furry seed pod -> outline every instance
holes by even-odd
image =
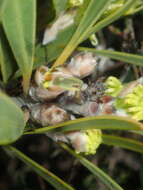
[[[51,90],[50,88],[50,90],[43,87],[37,87],[31,86],[29,90],[29,95],[33,100],[37,102],[41,101],[41,102],[45,101],[49,101],[55,99],[58,95],[62,94],[65,90],[61,89],[62,88],[57,88],[56,86],[56,88]]]
[[[50,73],[50,77],[48,74],[48,80],[47,79],[47,75],[49,68],[45,66],[41,66],[43,67],[40,67],[36,70],[34,78],[35,78],[35,82],[37,86],[31,86],[29,90],[29,94],[32,99],[36,101],[48,101],[54,99],[59,95],[66,91],[66,90],[61,87],[58,86],[53,84],[54,85],[51,85],[47,88],[43,86],[50,81],[50,83],[54,83],[54,79],[55,81],[58,77],[69,78],[73,76],[63,67],[61,67],[55,70],[54,72]],[[48,81],[46,82],[45,83],[46,79]]]
[[[87,52],[85,53],[80,53],[75,56],[71,58],[71,60],[68,64],[66,68],[67,68],[70,73],[72,73],[72,75],[76,77],[83,78],[89,75],[94,72],[95,67],[97,63],[96,64],[96,60],[92,53],[87,53]]]
[[[72,102],[64,102],[63,103],[64,99],[61,104],[63,108],[67,110],[72,112],[72,113],[84,116],[94,116],[99,114],[100,108],[100,104],[99,104],[95,102],[88,101],[80,105],[81,104],[77,104]]]
[[[47,72],[47,76],[45,72],[45,82],[46,84],[46,81],[53,83],[54,83],[55,80],[61,77],[66,79],[69,78],[73,77],[71,73],[64,67],[57,67],[59,68],[55,68],[57,69],[51,73],[50,72],[50,76]],[[50,88],[54,87],[52,88],[56,88],[53,86],[51,87],[50,85]]]
[[[53,125],[63,122],[67,120],[69,120],[69,116],[67,112],[56,105],[52,104],[36,104],[38,105],[34,105],[31,110],[31,114],[32,120],[33,120],[38,123],[42,125],[43,126],[49,125]]]
[[[49,74],[50,73],[48,73],[50,69],[46,66],[42,66],[40,67],[36,70],[34,78],[35,80],[36,85],[39,86],[43,86],[43,85],[46,80],[51,81],[55,80],[56,78],[61,77],[67,78],[72,77],[72,75],[67,69],[63,67],[59,67],[54,71]]]
[[[81,106],[80,112],[85,116],[93,116],[98,115],[100,108],[100,104],[99,104],[96,102],[86,102],[85,104]]]

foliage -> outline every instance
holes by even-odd
[[[26,118],[20,107],[19,108],[9,95],[7,97],[7,86],[11,80],[21,81],[20,77],[22,74],[22,84],[23,90],[22,97],[25,97],[28,93],[31,83],[32,72],[39,66],[45,64],[47,58],[49,65],[52,65],[46,77],[50,78],[52,72],[56,70],[56,68],[64,64],[71,56],[75,51],[88,52],[93,52],[98,56],[106,56],[109,58],[131,64],[130,65],[143,67],[143,58],[141,54],[139,55],[123,52],[108,50],[100,50],[96,48],[79,47],[80,44],[90,38],[92,34],[96,34],[104,28],[122,17],[123,18],[129,15],[131,16],[143,9],[143,0],[119,0],[115,1],[111,0],[89,0],[79,1],[57,0],[50,1],[55,14],[54,19],[47,24],[49,29],[59,16],[63,15],[63,12],[69,12],[74,18],[74,22],[70,25],[64,28],[61,23],[58,28],[62,27],[63,28],[57,31],[54,40],[44,46],[41,40],[39,40],[39,32],[36,33],[37,29],[39,30],[37,23],[37,0],[31,0],[27,1],[15,0],[10,1],[6,0],[2,0],[0,3],[0,65],[1,79],[0,83],[2,87],[0,94],[0,145],[5,145],[4,150],[17,157],[30,167],[39,175],[51,184],[56,189],[74,189],[72,187],[49,171],[44,168],[15,148],[7,145],[15,141],[23,135],[27,135],[51,132],[67,134],[65,133],[68,132],[95,129],[105,130],[109,132],[112,130],[122,130],[142,134],[143,128],[143,124],[131,118],[107,115],[89,117],[77,119],[54,125],[32,130],[30,127],[26,127]],[[81,162],[94,176],[98,178],[110,189],[122,189],[119,185],[106,174],[83,156],[76,153],[68,148],[65,144],[61,145],[65,149]],[[111,135],[103,134],[103,144],[117,146],[131,150],[139,153],[143,153],[143,143],[132,139]],[[82,85],[82,81],[73,77],[69,78],[61,78],[57,78],[54,82],[59,88],[64,86],[64,90],[69,90],[73,88],[77,90],[77,86],[74,88],[75,83]],[[113,96],[115,97],[123,87],[117,80],[112,86],[111,81],[107,81],[108,85],[110,84],[115,91]],[[136,92],[136,98],[142,98],[142,94]],[[139,118],[143,117],[141,111],[141,115]]]

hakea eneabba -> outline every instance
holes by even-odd
[[[110,114],[111,115],[129,116],[138,120],[142,120],[143,118],[142,98],[143,86],[142,78],[138,80],[128,84],[123,84],[115,77],[108,77],[104,83],[105,89],[102,97],[100,97],[100,102],[88,101],[81,104],[71,103],[72,106],[66,105],[62,108],[54,104],[39,104],[34,106],[31,112],[32,118],[43,126],[48,125],[53,125],[70,119],[70,116],[65,109],[75,112],[77,114],[85,116],[104,115]],[[94,71],[96,64],[96,60],[92,53],[81,53],[76,55],[72,58],[70,62],[63,66],[56,68],[53,72],[49,72],[49,68],[45,66],[41,67],[36,71],[35,76],[35,81],[36,85],[35,92],[35,97],[37,96],[41,101],[43,97],[43,101],[51,100],[55,98],[59,95],[66,91],[74,90],[78,89],[80,93],[82,89],[75,85],[82,85],[84,83],[77,81],[89,75]],[[94,154],[96,150],[102,141],[102,135],[101,130],[84,130],[70,132],[62,134],[56,134],[52,135],[52,138],[57,141],[62,141],[71,144],[77,153]],[[70,88],[67,87],[71,84]]]

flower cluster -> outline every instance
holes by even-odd
[[[94,130],[89,130],[85,131],[87,138],[86,151],[85,153],[86,155],[91,154],[95,154],[97,149],[101,143],[102,141],[102,134],[101,130],[93,129]]]
[[[128,84],[123,85],[117,78],[113,77],[109,77],[106,81],[105,83],[106,87],[105,93],[115,98],[113,104],[116,110],[115,115],[117,115],[119,114],[132,117],[134,119],[139,120],[143,120],[143,84],[142,78],[139,79]]]
[[[134,88],[132,92],[126,95],[125,96],[125,97],[118,99],[116,103],[116,107],[124,109],[131,117],[137,120],[143,120],[143,85],[139,84],[138,86]]]
[[[115,77],[111,76],[109,77],[108,78],[105,83],[106,87],[106,91],[105,92],[106,94],[111,96],[114,97],[118,96],[123,87],[122,83]]]
[[[71,144],[72,146],[78,154],[82,153],[86,155],[93,154],[95,154],[97,149],[102,142],[102,134],[101,130],[97,129],[92,129],[88,130],[83,130],[70,132],[63,134],[57,134],[54,136],[51,137],[56,141],[60,141]]]

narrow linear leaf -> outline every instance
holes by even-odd
[[[79,10],[77,16],[76,14],[76,19],[75,24],[61,31],[57,37],[56,40],[51,43],[46,47],[47,55],[48,62],[50,62],[57,58],[62,52],[65,47],[68,43],[76,30],[77,26],[75,25],[79,24],[82,17],[84,13],[86,8],[88,7],[89,1],[84,1],[83,7],[82,5]],[[93,28],[97,26],[98,29],[98,26],[102,26],[102,23],[103,23],[106,25],[108,25],[107,20],[111,23],[111,21],[113,22],[116,18],[116,20],[125,13],[128,8],[131,7],[132,4],[129,2],[123,6],[119,9],[114,12],[114,14],[109,16],[108,18],[107,15],[105,20],[104,18],[104,22],[103,22],[103,18],[101,23],[100,20],[94,27],[90,29],[89,30],[90,34],[91,33],[97,32],[95,31],[97,30],[90,32],[90,30],[94,30]],[[44,61],[40,62],[39,60],[38,66],[39,65],[43,64]],[[40,55],[37,51],[37,55],[36,57],[40,56]],[[57,0],[57,6],[59,2],[59,1],[60,0]],[[87,38],[90,36],[88,33]],[[45,50],[44,49],[42,46],[41,49]],[[36,64],[38,63],[36,62],[35,62]],[[112,18],[113,20],[110,19]]]
[[[33,131],[27,132],[24,134],[36,134],[45,133],[51,130],[56,129],[62,132],[77,130],[97,129],[102,129],[106,130],[110,129],[115,130],[136,130],[143,131],[143,124],[140,123],[136,121],[126,117],[112,116],[95,116],[93,117],[88,117],[65,122],[57,125],[41,128],[37,129]]]
[[[75,36],[81,37],[81,34],[82,36],[84,32],[85,34],[88,29],[89,28],[97,22],[97,21],[108,6],[111,1],[112,0],[91,0],[88,7],[87,8],[85,12],[84,10],[84,14],[76,31]]]
[[[76,25],[79,24],[79,16],[81,21],[81,19],[85,11],[85,8],[88,6],[89,2],[87,1],[86,0],[79,10],[78,12],[79,12],[76,17],[77,17],[76,20],[78,19],[78,22],[77,22],[73,25],[61,31],[55,40],[47,46],[46,47],[47,56],[48,62],[50,62],[57,58],[62,52],[65,47],[68,43],[72,37],[74,33],[75,32],[77,27]],[[114,19],[116,18],[116,20],[121,15],[125,12],[128,7],[128,3],[127,6],[126,4],[124,9],[123,7],[117,10],[112,17]],[[38,64],[39,65],[43,64],[44,61],[39,61]],[[37,52],[36,57],[40,56],[39,52]],[[42,46],[40,49],[45,51],[45,50]],[[34,67],[36,63],[37,65],[37,62],[35,62],[34,65]],[[87,35],[87,39],[89,36],[91,35]],[[110,22],[110,18],[109,16],[109,20]],[[95,26],[99,24],[97,22],[97,24]],[[117,14],[117,18],[116,17],[115,17]]]
[[[136,2],[135,0],[127,0],[125,4],[120,8],[116,11],[110,15],[108,16],[104,19],[100,21],[95,25],[89,29],[88,33],[85,39],[89,37],[92,33],[96,33],[97,32],[106,26],[107,26],[118,19],[126,13],[126,11],[130,9]]]
[[[74,24],[70,26],[61,31],[60,31],[55,40],[50,43],[46,46],[43,46],[39,44],[36,46],[35,51],[34,62],[33,69],[35,69],[40,66],[48,63],[56,59],[61,53],[71,38],[76,28],[76,27]],[[15,74],[14,78],[16,78],[20,76],[21,76],[22,73],[19,69]]]
[[[135,131],[135,130],[130,132],[135,133],[139,135],[143,135],[143,131]]]
[[[29,0],[27,4],[27,1],[15,0],[11,0],[13,1],[8,1],[7,5],[6,3],[6,8],[3,15],[2,22],[7,37],[13,52],[18,65],[22,73],[23,77],[23,86],[25,93],[28,89],[29,83],[32,71],[33,65],[34,53],[35,45],[35,41],[36,21],[36,0]]]
[[[143,56],[141,56],[133,54],[120,52],[108,50],[98,50],[91,48],[85,48],[82,47],[78,48],[78,50],[83,51],[88,51],[96,53],[96,55],[99,55],[106,56],[113,59],[118,60],[131,64],[137,65],[143,67]]]
[[[53,0],[54,7],[56,12],[56,15],[59,15],[61,12],[66,10],[67,6],[67,4],[68,0]]]
[[[47,58],[49,62],[53,61],[55,59],[61,54],[63,50],[70,40],[76,29],[76,25],[74,24],[60,31],[55,40],[46,46]],[[38,54],[37,55],[38,57]]]
[[[20,108],[7,96],[1,92],[0,93],[0,145],[3,145],[11,143],[17,140],[23,133],[24,128],[25,126],[24,115]]]
[[[47,62],[46,55],[46,48],[42,46],[39,44],[37,44],[36,48],[35,46],[35,51],[34,62],[33,69],[37,69],[36,68],[41,66],[42,65],[47,64],[46,60]],[[22,74],[21,70],[20,69],[16,71],[13,77],[15,79],[21,76]]]
[[[94,176],[98,178],[111,190],[123,190],[123,188],[118,185],[114,180],[103,171],[95,165],[86,159],[82,156],[78,154],[77,154],[69,148],[64,144],[61,145],[61,146],[72,155],[79,160],[79,162],[89,170]]]
[[[82,18],[85,13],[85,11],[89,5],[90,1],[91,0],[85,0],[87,1],[84,0],[83,1],[82,5],[80,5],[79,10],[78,8],[77,13],[75,19],[76,25],[78,26]]]
[[[7,82],[9,78],[12,74],[14,72],[15,64],[14,66],[15,59],[14,61],[13,57],[11,53],[11,50],[9,46],[3,31],[1,25],[0,27],[0,65],[3,81],[5,83]]]
[[[103,134],[102,136],[103,140],[103,143],[107,145],[111,145],[116,146],[127,149],[133,151],[138,152],[143,154],[143,143],[132,139],[120,137],[115,136],[111,135],[107,135]]]
[[[39,44],[35,47],[35,51],[34,62],[33,69],[35,69],[40,66],[48,63],[56,59],[61,53],[71,38],[76,29],[76,25],[72,25],[60,31],[55,40],[50,43],[46,46],[43,46]],[[15,74],[14,78],[16,78],[20,76],[22,74],[20,70],[18,70]]]
[[[10,146],[5,146],[4,149],[6,152],[10,153],[10,155],[13,155],[22,161],[27,165],[34,171],[44,179],[48,182],[54,187],[56,188],[54,189],[61,190],[74,190],[74,188],[73,188],[51,172],[40,165],[30,158],[14,147]]]
[[[6,6],[7,0],[0,0],[0,20],[1,20],[3,12],[4,12]]]
[[[143,10],[143,5],[141,6],[140,6],[134,10],[133,14],[135,14]]]
[[[97,22],[97,21],[105,10],[109,4],[111,0],[91,0],[85,12],[84,13],[83,17],[81,19],[79,26],[78,26],[76,31],[68,44],[61,54],[52,67],[52,69],[53,69],[58,66],[63,64],[66,60],[71,54],[78,45],[80,41],[84,39],[86,35],[89,28],[90,27]]]

